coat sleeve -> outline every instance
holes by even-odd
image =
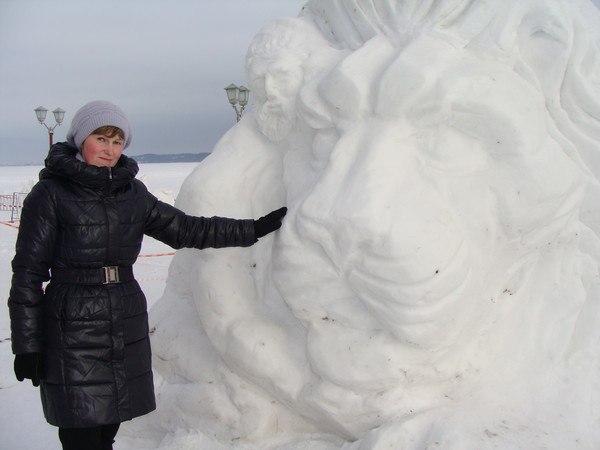
[[[49,281],[49,270],[53,256],[57,232],[57,221],[55,203],[46,186],[42,183],[37,183],[25,199],[22,211],[17,240],[15,256],[12,262],[13,275],[8,303],[10,312],[13,353],[17,354],[38,352],[42,352],[43,346],[42,340],[43,330],[43,282]]]
[[[188,215],[176,208],[157,199],[149,192],[146,197],[148,214],[145,225],[145,234],[159,240],[176,249],[183,248],[199,248],[245,247],[253,245],[256,241],[254,230],[254,221],[250,219],[236,219],[220,217],[197,217]]]

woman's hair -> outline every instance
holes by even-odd
[[[125,135],[123,131],[119,127],[111,126],[103,126],[96,129],[91,133],[89,134],[99,134],[104,135],[110,138],[117,136],[122,139],[125,140]]]

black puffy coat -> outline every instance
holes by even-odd
[[[40,176],[24,203],[13,265],[13,276],[9,302],[14,354],[42,352],[44,370],[41,385],[41,396],[46,419],[51,424],[62,427],[81,427],[118,423],[147,413],[155,409],[146,300],[137,282],[133,280],[114,284],[76,284],[67,280],[53,280],[50,273],[71,273],[73,269],[99,269],[105,266],[131,267],[140,252],[143,235],[147,234],[175,248],[189,247],[202,248],[252,245],[255,241],[253,221],[214,217],[208,218],[187,216],[176,208],[157,200],[135,176],[138,170],[137,162],[123,155],[115,168],[91,166],[76,159],[77,149],[61,142],[52,147]],[[43,292],[42,283],[51,280]]]

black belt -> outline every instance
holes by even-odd
[[[70,268],[59,268],[51,269],[51,281],[61,283],[94,285],[95,284],[112,284],[134,280],[133,268],[130,266],[125,267],[119,266],[107,266],[102,268],[92,269]]]

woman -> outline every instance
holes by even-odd
[[[33,188],[24,203],[13,263],[13,275],[9,301],[15,374],[18,380],[31,379],[34,386],[40,386],[44,414],[49,423],[58,427],[63,449],[111,449],[120,423],[155,410],[146,301],[131,268],[140,251],[143,235],[147,234],[173,247],[214,248],[252,245],[261,237],[279,228],[287,209],[281,208],[256,221],[215,217],[209,218],[189,216],[169,205],[158,201],[135,176],[138,170],[137,163],[121,153],[131,142],[130,124],[122,110],[110,102],[96,101],[84,105],[75,115],[65,142],[52,146],[37,184]],[[50,280],[44,293],[41,284]]]

